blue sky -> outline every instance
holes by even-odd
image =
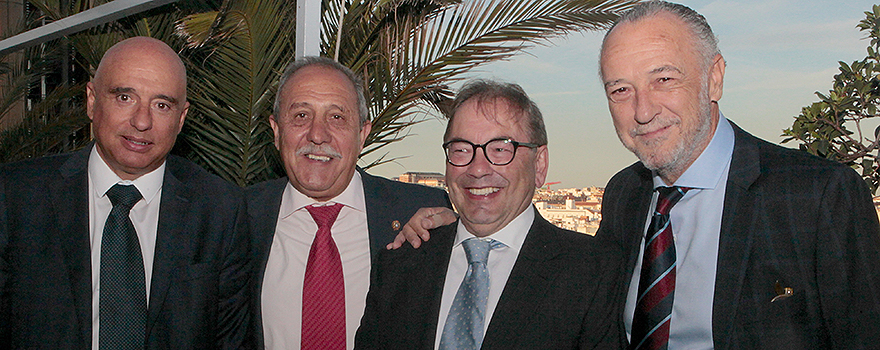
[[[704,1],[681,1],[705,16],[719,39],[719,46],[727,62],[723,97],[719,103],[723,114],[749,132],[771,142],[780,143],[782,130],[789,127],[802,108],[817,100],[816,91],[827,92],[839,67],[838,61],[851,62],[865,58],[868,42],[864,34],[855,27],[874,3],[866,0],[778,0]],[[535,47],[509,61],[493,63],[471,72],[470,76],[492,78],[520,84],[542,110],[548,131],[550,158],[549,182],[561,181],[554,188],[604,186],[612,175],[637,159],[620,144],[614,131],[598,75],[597,57],[603,32],[572,33],[566,37],[553,40],[551,45]],[[391,157],[406,157],[371,169],[374,174],[390,177],[409,171],[430,171],[443,173],[445,168],[441,144],[445,121],[430,119],[412,128],[410,138],[382,149]],[[786,147],[797,147],[793,142]]]

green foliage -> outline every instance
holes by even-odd
[[[448,87],[470,69],[489,62],[506,59],[535,44],[546,44],[548,39],[571,32],[604,28],[638,0],[323,0],[322,12],[321,55],[335,59],[363,77],[373,126],[361,156],[372,153],[407,136],[407,130],[411,125],[446,113],[454,92]],[[184,155],[212,172],[242,186],[284,175],[268,124],[280,74],[294,56],[295,0],[201,0],[178,2],[61,39],[81,72],[93,72],[104,52],[121,38],[142,35],[158,38],[178,50],[187,67],[189,114],[173,153]],[[16,132],[0,136],[0,152],[10,149],[25,149],[0,160],[7,161],[52,153],[82,146],[89,139],[84,104],[84,81],[74,86],[58,86],[16,126]],[[1,119],[15,102],[22,100],[25,93],[44,72],[15,66],[0,58],[0,78],[12,77],[19,83],[17,93],[4,92],[0,104]],[[33,0],[50,21],[99,5],[101,1],[74,0],[69,8],[61,8],[58,0]],[[58,65],[51,54],[27,53],[28,61],[50,70]],[[42,46],[48,52],[65,46],[55,42]],[[392,160],[383,155],[367,167]],[[56,147],[34,147],[29,144],[36,142]],[[79,135],[72,145],[70,135]]]
[[[85,85],[106,50],[124,38],[141,35],[154,37],[163,40],[173,47],[181,47],[173,33],[173,25],[175,20],[188,13],[204,11],[212,5],[204,1],[188,1],[162,7],[29,48],[0,58],[0,80],[5,83],[0,89],[0,120],[9,125],[0,134],[0,163],[8,162],[78,149],[90,143],[90,122],[85,110]],[[40,10],[42,16],[28,19],[21,31],[84,11],[107,2],[81,0],[69,1],[47,0],[30,0],[30,4]],[[32,105],[25,109],[20,121],[3,120],[18,116],[26,96],[40,90],[45,85],[45,91],[38,96],[31,96]],[[46,83],[45,80],[55,80],[61,83]],[[62,72],[65,68],[68,73],[66,80]]]
[[[548,38],[577,30],[598,29],[610,24],[619,12],[633,5],[633,0],[484,0],[468,1],[446,0],[383,0],[341,1],[325,0],[322,9],[321,55],[335,59],[363,78],[373,125],[361,157],[407,136],[406,129],[435,115],[442,115],[453,95],[449,85],[460,78],[461,74],[481,64],[510,57],[532,44],[545,42]],[[184,52],[190,72],[190,100],[193,104],[183,139],[190,158],[207,168],[243,186],[258,181],[283,175],[268,124],[279,75],[293,57],[294,2],[286,0],[244,0],[224,2],[219,10],[185,17],[178,24],[178,32],[188,43]],[[367,167],[389,161],[384,154]]]
[[[872,11],[865,11],[866,17],[856,27],[867,34],[870,41],[865,59],[848,64],[840,62],[840,73],[834,76],[833,88],[826,94],[815,92],[820,100],[802,109],[801,114],[796,117],[791,128],[784,130],[783,135],[788,137],[782,142],[797,140],[801,149],[824,158],[835,160],[848,165],[859,171],[874,193],[880,186],[880,160],[877,155],[880,148],[880,126],[878,126],[877,112],[880,101],[880,5],[874,5]]]

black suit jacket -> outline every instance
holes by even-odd
[[[617,316],[623,307],[618,291],[622,265],[622,254],[616,247],[599,246],[594,237],[557,228],[541,217],[536,211],[536,215],[489,324],[481,349],[619,349],[625,341]],[[357,334],[355,349],[433,349],[446,273],[453,246],[457,222],[432,231],[430,239],[417,250],[408,245],[397,250],[381,252],[372,273],[365,314]]]
[[[394,181],[371,175],[358,168],[363,184],[367,216],[371,254],[374,260],[377,253],[384,250],[386,245],[392,241],[400,229],[420,207],[452,207],[445,192],[439,189]],[[288,181],[286,177],[250,186],[247,190],[248,209],[253,243],[253,252],[256,263],[255,272],[252,278],[252,291],[255,303],[254,307],[257,341],[262,349],[263,342],[261,306],[260,300],[262,283],[275,231],[283,193]],[[395,220],[399,225],[395,230],[394,226]]]
[[[855,172],[843,165],[815,157],[805,152],[783,148],[758,139],[734,125],[735,145],[726,187],[721,227],[712,320],[713,341],[717,349],[880,349],[880,229],[866,184]],[[652,194],[651,172],[639,162],[614,175],[607,185],[603,201],[603,220],[597,236],[621,244],[628,257],[625,284],[629,284],[639,251],[641,237]],[[793,288],[793,295],[773,302],[776,281],[783,287]]]
[[[0,348],[91,349],[92,329],[92,307],[87,165],[91,146],[73,153],[4,165],[0,170]],[[167,159],[161,198],[146,333],[146,349],[234,349],[251,347],[249,296],[247,285],[250,262],[245,203],[242,191],[184,159],[172,156]]]

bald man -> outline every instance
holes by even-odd
[[[76,152],[3,165],[0,169],[0,349],[15,348],[66,349],[238,349],[251,347],[249,297],[246,286],[250,262],[243,194],[235,187],[182,158],[168,155],[184,122],[189,105],[186,99],[186,72],[183,64],[172,48],[153,38],[137,37],[120,42],[106,52],[91,82],[87,86],[87,110],[95,139],[92,145]]]

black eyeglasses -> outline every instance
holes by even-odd
[[[511,163],[515,156],[518,147],[536,148],[541,145],[531,143],[517,142],[510,139],[495,139],[482,144],[474,144],[468,141],[462,140],[455,140],[446,142],[442,146],[445,150],[447,162],[454,166],[467,166],[473,161],[477,148],[482,148],[485,158],[492,164],[498,166],[503,166]]]

